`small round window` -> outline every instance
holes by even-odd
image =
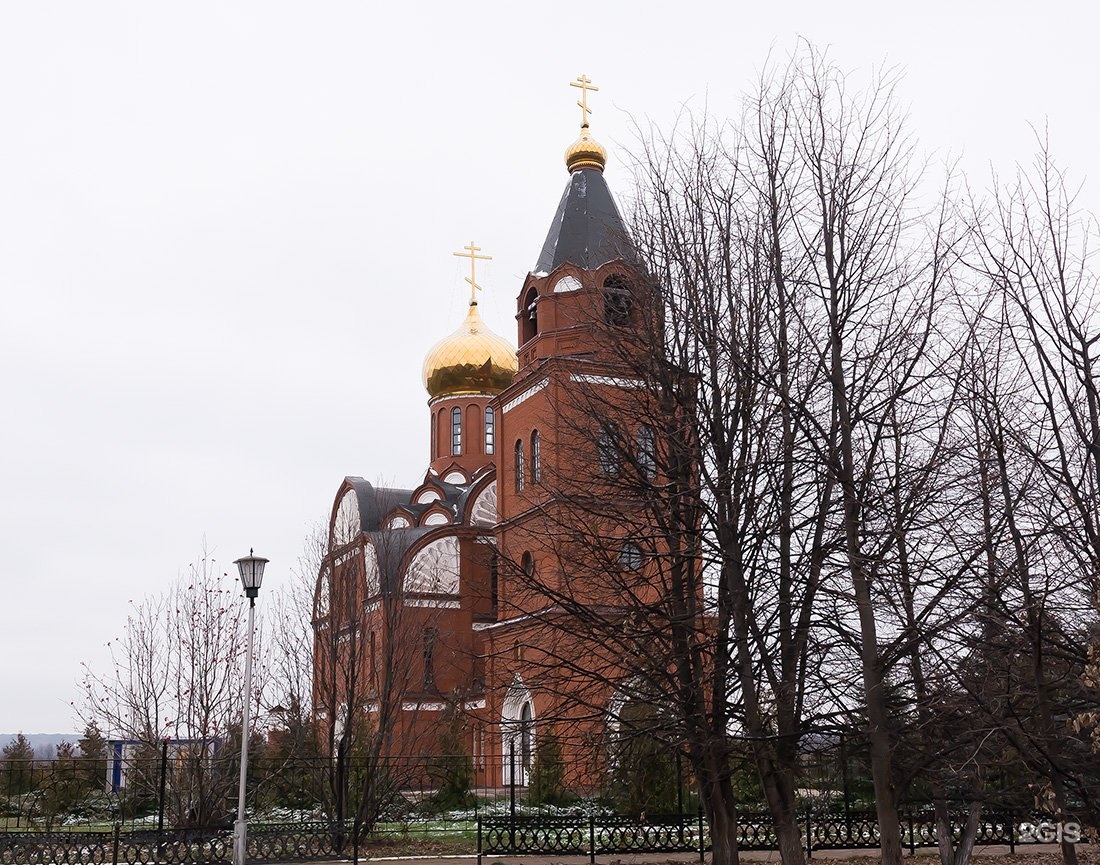
[[[630,570],[637,570],[642,567],[644,560],[643,553],[639,545],[631,541],[625,541],[621,547],[619,560],[622,568]]]

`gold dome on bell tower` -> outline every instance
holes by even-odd
[[[607,150],[592,137],[589,130],[588,117],[592,110],[587,106],[587,92],[599,90],[586,75],[582,74],[569,85],[580,88],[582,95],[577,104],[582,110],[581,135],[566,149],[565,158],[567,169],[570,173],[579,169],[589,168],[603,171],[607,160]]]
[[[480,288],[475,279],[476,260],[489,260],[492,256],[478,255],[479,249],[472,240],[463,252],[453,255],[469,258],[471,263],[471,275],[465,279],[471,285],[471,298],[465,319],[458,329],[438,342],[426,355],[423,367],[424,382],[431,399],[462,394],[498,394],[511,384],[518,367],[516,351],[509,341],[495,333],[486,326],[480,315],[475,292]]]

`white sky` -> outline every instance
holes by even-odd
[[[1100,137],[1099,13],[1091,2],[972,2],[594,3],[140,2],[8,2],[0,5],[0,558],[0,732],[78,730],[70,708],[83,660],[104,668],[106,641],[121,632],[130,600],[163,588],[208,543],[225,566],[252,547],[271,559],[264,593],[288,579],[309,524],[325,518],[344,474],[414,485],[426,468],[428,436],[420,364],[431,343],[458,325],[468,296],[456,250],[473,238],[496,259],[483,269],[482,313],[496,331],[514,336],[514,295],[535,261],[566,178],[561,154],[577,133],[574,76],[586,71],[599,86],[591,128],[612,153],[607,180],[625,198],[629,177],[616,158],[631,141],[631,116],[667,125],[683,102],[731,116],[771,51],[785,56],[800,35],[823,47],[859,81],[883,59],[906,70],[901,95],[924,149],[962,155],[976,187],[986,187],[991,164],[1006,172],[1035,151],[1029,124],[1049,120],[1054,152],[1081,179],[1092,171]],[[1081,201],[1100,211],[1094,181]]]

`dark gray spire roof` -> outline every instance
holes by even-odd
[[[573,171],[559,205],[535,268],[535,273],[548,273],[567,261],[590,271],[614,259],[632,260],[633,256],[629,239],[624,224],[601,171],[593,168],[584,168]]]

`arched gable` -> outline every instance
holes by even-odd
[[[466,524],[487,528],[495,526],[499,521],[499,516],[497,506],[497,483],[495,478],[473,497],[467,509]]]
[[[414,553],[405,571],[404,582],[404,591],[410,593],[458,594],[460,586],[459,540],[456,536],[450,535],[432,540],[420,548]]]

